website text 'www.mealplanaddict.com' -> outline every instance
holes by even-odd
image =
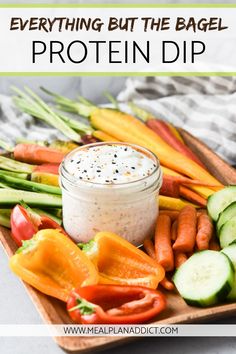
[[[116,325],[112,326],[108,325],[106,326],[65,326],[63,328],[65,335],[83,335],[88,336],[92,335],[99,336],[111,336],[118,335],[122,336],[126,335],[131,336],[172,336],[178,335],[178,326],[148,326],[140,325],[132,326]]]

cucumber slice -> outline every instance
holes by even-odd
[[[230,186],[223,189],[215,193],[208,198],[207,208],[209,214],[214,221],[217,221],[218,218],[220,213],[233,202],[236,202],[236,185],[234,186]]]
[[[61,208],[62,206],[62,200],[61,196],[57,195],[42,193],[31,192],[19,190],[7,189],[0,189],[0,207],[5,208],[12,207],[17,204],[18,204],[23,201],[30,206],[34,207],[45,208]]]
[[[229,294],[228,293],[227,299],[231,301],[236,300],[236,243],[232,243],[232,244],[225,248],[220,252],[222,252],[227,255],[230,259],[234,267],[235,273],[234,283],[232,289]]]
[[[220,244],[221,248],[224,248],[231,244],[232,242],[236,240],[236,216],[233,217],[223,225],[219,233]]]
[[[223,225],[233,217],[236,216],[236,202],[233,202],[225,209],[221,212],[217,221],[216,227],[217,229],[217,235],[219,235],[220,230]]]
[[[232,264],[228,257],[221,252],[208,250],[204,250],[196,253],[187,260],[175,273],[173,279],[175,285],[180,294],[188,304],[195,306],[205,307],[213,305],[225,299],[228,294],[231,290],[234,282],[234,269]]]

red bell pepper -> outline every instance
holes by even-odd
[[[43,229],[59,229],[62,233],[66,234],[62,227],[56,222],[50,218],[46,216],[41,216],[31,210],[20,205],[16,205],[13,209],[11,213],[11,231],[12,237],[15,241],[18,246],[22,246],[22,241],[31,239],[36,232]]]
[[[164,295],[159,291],[140,286],[130,286],[102,284],[95,285],[90,285],[73,290],[67,302],[67,309],[70,316],[74,322],[84,324],[134,324],[145,323],[165,309],[166,305],[166,301]]]

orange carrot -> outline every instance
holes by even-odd
[[[184,263],[187,259],[188,258],[186,254],[181,252],[174,252],[175,262],[175,267],[178,268]]]
[[[205,250],[209,248],[209,244],[211,239],[213,235],[213,224],[211,220],[208,215],[204,214],[200,214],[198,218],[197,232],[196,239],[196,244],[198,249],[201,250]]]
[[[180,192],[180,196],[184,198],[193,203],[200,205],[201,207],[205,207],[207,205],[207,201],[202,197],[193,191],[188,188],[184,186],[180,186],[179,190]]]
[[[58,175],[59,173],[59,166],[61,165],[57,164],[43,164],[41,165],[37,165],[34,170],[34,172],[38,172],[47,173]]]
[[[146,238],[143,243],[143,245],[144,249],[149,256],[154,259],[156,259],[155,249],[152,241],[150,240],[152,239]]]
[[[205,169],[205,167],[196,155],[184,144],[174,135],[167,124],[163,121],[155,119],[148,119],[146,123],[147,126],[151,129],[165,141],[173,148],[177,151],[194,161],[198,164]]]
[[[165,215],[159,215],[157,219],[157,223],[155,233],[155,248],[156,258],[158,262],[158,263],[162,265],[166,271],[170,271],[173,270],[174,266],[174,259],[173,252],[171,244],[171,220],[169,216]]]
[[[195,208],[189,205],[183,208],[180,213],[178,219],[177,238],[174,244],[173,245],[173,249],[176,251],[185,253],[188,252],[192,252],[194,248],[195,244],[197,225],[197,213]]]
[[[218,240],[217,241],[216,237],[213,236],[210,241],[209,245],[209,249],[212,250],[218,251],[220,250],[220,246]]]
[[[165,277],[160,283],[163,288],[169,291],[173,291],[174,289],[174,284]]]
[[[170,180],[178,182],[180,184],[187,185],[204,186],[214,188],[223,188],[223,187],[212,184],[194,179],[191,179],[187,177],[179,175],[180,176],[175,175],[171,175],[165,174],[165,168],[162,167],[164,171],[163,180],[165,179]]]
[[[177,236],[178,220],[176,220],[172,223],[171,232],[171,239],[174,243],[176,240]]]
[[[55,149],[34,144],[18,144],[15,146],[14,153],[14,157],[16,160],[34,164],[60,164],[64,158],[65,154]]]
[[[175,210],[160,210],[159,213],[159,215],[168,215],[171,219],[172,222],[177,219],[178,215],[179,215],[179,211]]]
[[[163,176],[163,180],[162,185],[160,189],[160,194],[165,196],[174,197],[172,198],[177,198],[180,196],[179,189],[179,182],[176,180],[171,177],[173,176],[170,176],[170,178],[167,176]]]

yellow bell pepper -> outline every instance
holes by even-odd
[[[163,267],[141,250],[137,248],[126,240],[116,234],[108,232],[99,232],[88,244],[82,245],[80,244],[83,250],[96,266],[99,273],[99,283],[108,284],[142,285],[151,288],[157,288],[160,281],[164,278],[165,274]]]
[[[66,302],[71,291],[76,287],[95,284],[98,282],[98,274],[96,268],[86,255],[80,250],[74,242],[58,230],[47,229],[39,231],[32,239],[24,242],[22,247],[18,249],[17,253],[11,257],[9,265],[12,271],[24,281],[37,289],[43,293],[54,297]]]

